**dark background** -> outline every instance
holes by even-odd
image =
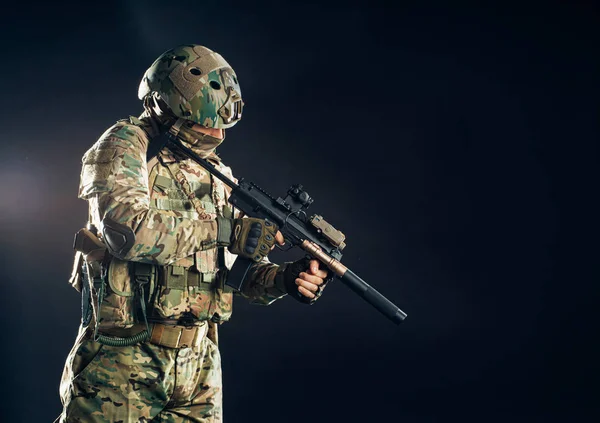
[[[2,291],[0,295],[2,421],[51,422],[60,412],[58,386],[64,360],[75,338],[79,317],[79,295],[68,286],[74,232],[86,222],[86,204],[76,198],[81,156],[113,121],[141,111],[136,89],[143,72],[161,52],[179,44],[200,43],[222,53],[239,75],[246,105],[243,121],[229,132],[220,154],[236,173],[282,195],[290,184],[302,182],[315,199],[313,208],[346,233],[349,242],[343,262],[408,312],[408,319],[397,328],[338,282],[330,285],[321,300],[310,309],[287,299],[265,309],[237,300],[233,320],[221,328],[226,422],[564,422],[591,422],[598,409],[598,250],[595,230],[598,156],[598,7],[591,1],[504,4],[412,2],[270,3],[105,1],[76,4],[15,2],[3,5],[1,32],[0,214]]]

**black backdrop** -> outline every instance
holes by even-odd
[[[0,211],[2,288],[0,297],[2,421],[51,422],[59,413],[58,384],[64,360],[74,339],[79,317],[78,295],[65,283],[71,266],[72,234],[86,222],[86,204],[76,198],[81,155],[111,123],[142,110],[135,94],[143,72],[162,51],[182,43],[200,43],[222,53],[238,72],[246,104],[244,120],[229,132],[220,154],[236,172],[281,195],[291,183],[302,182],[315,199],[314,208],[348,235],[345,263],[409,313],[406,322],[397,328],[342,285],[334,282],[315,306],[307,308],[287,299],[265,309],[237,301],[233,320],[221,328],[226,422],[435,422],[439,421],[590,422],[598,407],[595,307],[598,300],[597,242],[592,235],[597,176],[598,98],[597,5],[585,1],[522,3],[518,6],[419,2],[266,3],[121,1],[3,5],[2,18]]]

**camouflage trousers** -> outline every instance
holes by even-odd
[[[200,423],[222,423],[222,391],[220,354],[216,345],[206,336],[196,347],[172,349],[147,343],[126,347],[115,347],[99,344],[92,340],[90,330],[80,329],[80,334],[66,361],[60,388],[61,398],[64,407],[59,423],[83,422],[88,423],[129,423],[138,422],[171,423],[195,422]]]

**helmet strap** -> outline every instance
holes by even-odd
[[[185,119],[180,118],[169,128],[169,132],[174,136],[177,137],[180,131],[181,127],[186,121]]]

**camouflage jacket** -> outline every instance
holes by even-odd
[[[105,325],[128,327],[135,323],[132,317],[131,282],[127,262],[154,263],[157,275],[152,302],[152,317],[175,320],[186,312],[202,320],[224,321],[230,319],[233,289],[224,284],[227,272],[237,257],[216,245],[217,229],[216,216],[233,217],[233,209],[227,201],[229,188],[199,165],[189,159],[176,157],[166,147],[150,162],[146,162],[146,152],[152,128],[136,117],[118,122],[106,131],[84,156],[79,197],[88,201],[90,222],[101,230],[102,219],[108,218],[130,227],[135,232],[135,244],[124,257],[114,258],[109,268],[109,289],[100,316]],[[241,295],[258,304],[269,304],[285,295],[283,290],[281,268],[265,260],[251,268]],[[214,155],[210,158],[223,173],[233,178],[231,170]],[[192,284],[190,274],[196,275]]]

